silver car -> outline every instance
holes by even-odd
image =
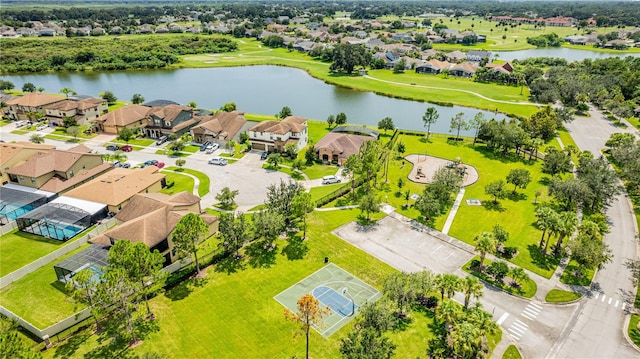
[[[225,159],[221,157],[213,157],[215,158],[211,158],[208,162],[208,164],[218,165],[223,166],[227,165],[228,161]]]

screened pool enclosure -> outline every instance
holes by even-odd
[[[47,203],[53,198],[55,198],[56,194],[43,191],[34,191],[30,188],[22,186],[8,185],[10,184],[0,187],[0,225],[4,225],[33,210]],[[24,188],[29,190],[22,189]]]

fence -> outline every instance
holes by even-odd
[[[116,222],[115,218],[111,218],[96,227],[82,237],[28,264],[0,278],[0,289],[5,287],[13,282],[22,278],[26,275],[50,263],[64,255],[69,253],[77,249],[81,246],[87,243],[88,239],[92,238],[102,233],[115,226]]]
[[[0,236],[4,235],[18,228],[17,226],[17,222],[14,220],[0,227]]]
[[[352,183],[347,183],[334,191],[322,197],[316,201],[315,206],[317,208],[321,207],[326,204],[342,196],[351,191]],[[356,179],[355,184],[353,187],[354,190],[360,186],[365,182],[365,178],[361,177]]]

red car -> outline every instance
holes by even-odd
[[[160,169],[162,169],[165,165],[165,163],[163,162],[159,162],[154,165]]]
[[[120,146],[120,150],[124,151],[125,152],[131,152],[133,149],[131,145],[125,145],[121,147]]]

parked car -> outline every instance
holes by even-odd
[[[152,160],[148,160],[144,162],[144,165],[148,166],[149,165],[156,165],[158,162],[158,160],[154,160],[156,159]]]
[[[154,165],[160,169],[162,169],[165,165],[165,163],[163,162],[156,162]]]
[[[339,183],[341,182],[341,178],[337,176],[333,175],[328,175],[330,176],[324,176],[322,179],[322,184],[330,184]]]
[[[213,153],[215,150],[219,148],[219,145],[216,143],[212,143],[206,147],[206,153],[209,154]]]
[[[27,123],[27,121],[23,121],[25,120],[21,121],[17,121],[16,124],[16,128],[18,128],[26,125]]]
[[[267,151],[265,151],[261,153],[261,155],[260,159],[262,160],[266,160],[269,154]]]
[[[200,151],[205,151],[207,148],[211,143],[211,141],[207,141],[203,143],[200,148]]]
[[[131,152],[133,149],[131,145],[125,145],[121,147],[120,146],[120,150],[124,151],[125,152]]]
[[[228,161],[225,159],[221,157],[214,157],[207,162],[210,164],[223,166],[227,165]]]
[[[168,136],[164,135],[162,136],[161,137],[157,139],[156,143],[157,145],[161,145],[162,144],[168,140]]]
[[[121,164],[123,164],[119,161],[115,161],[114,163],[113,161],[113,166],[116,168],[121,167]]]
[[[129,168],[131,167],[130,163],[128,163],[124,162],[126,163],[122,163],[121,162],[120,167],[125,168]]]
[[[38,125],[36,128],[37,131],[40,131],[45,129],[49,127],[48,124],[40,124],[42,125]]]
[[[112,144],[106,147],[107,150],[112,151],[116,151],[120,149],[118,145]]]

